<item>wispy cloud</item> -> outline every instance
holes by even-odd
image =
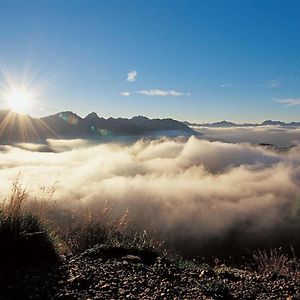
[[[262,83],[259,83],[255,85],[256,87],[265,88],[271,88],[271,89],[283,87],[283,84],[281,80],[277,79],[273,79]],[[229,88],[227,89],[234,88],[242,88],[249,87],[249,84],[244,83],[228,82],[220,85],[221,88]]]
[[[154,89],[151,89],[147,90],[140,90],[134,91],[128,92],[130,91],[124,91],[120,93],[123,96],[129,96],[133,94],[138,94],[146,96],[153,96],[162,97],[171,96],[175,97],[182,96],[191,96],[191,93],[187,92],[181,92],[174,90],[168,90]]]
[[[225,88],[235,88],[241,86],[239,84],[235,83],[225,83],[220,85],[222,86],[220,87]]]
[[[188,93],[180,92],[173,90],[168,90],[154,89],[150,89],[148,90],[142,90],[136,91],[136,93],[148,96],[159,96],[163,97],[168,96],[189,96],[192,94]]]
[[[272,80],[266,81],[266,82],[259,85],[260,86],[264,88],[271,88],[271,89],[275,88],[279,88],[283,86],[282,82],[278,79],[274,79]]]
[[[284,104],[284,106],[291,106],[300,105],[300,98],[285,98],[287,99],[283,99],[275,100],[279,103]]]
[[[134,82],[136,79],[137,75],[137,71],[134,70],[130,71],[127,75],[127,81],[130,82]]]

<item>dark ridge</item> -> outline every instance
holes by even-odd
[[[158,132],[173,131],[177,132],[177,135],[200,135],[181,122],[171,119],[151,119],[141,116],[133,117],[132,119],[120,118],[107,118],[109,119],[100,118],[94,111],[83,118],[70,111],[66,111],[41,118],[33,118],[27,115],[22,115],[8,110],[0,111],[0,144],[9,144],[21,142],[33,142],[41,143],[50,138],[77,139],[77,138],[88,139],[98,139],[123,135],[128,136],[154,134]]]

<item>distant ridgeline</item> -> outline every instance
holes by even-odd
[[[7,110],[0,111],[0,143],[3,144],[19,142],[42,142],[49,138],[60,139],[71,139],[80,138],[87,139],[109,137],[124,135],[148,135],[163,131],[169,131],[178,132],[178,135],[183,134],[188,135],[197,134],[184,123],[171,119],[151,119],[141,116],[134,117],[130,119],[122,118],[110,118],[106,119],[98,117],[97,113],[91,113],[84,118],[82,118],[72,112],[63,112],[41,118],[33,118],[27,115],[23,115]]]
[[[280,121],[267,120],[259,124],[255,123],[245,123],[239,124],[223,120],[223,121],[212,123],[195,123],[183,122],[184,124],[188,126],[201,127],[213,127],[217,128],[234,127],[249,127],[268,126],[272,126],[291,127],[300,127],[300,122],[293,122],[287,123]]]

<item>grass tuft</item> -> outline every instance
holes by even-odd
[[[291,248],[291,254],[283,252],[281,248],[277,249],[272,249],[268,251],[266,250],[259,250],[253,254],[254,264],[254,270],[261,274],[267,274],[274,273],[280,275],[288,275],[292,273],[300,274],[300,266],[299,261],[296,256],[294,252],[293,248]]]
[[[150,230],[138,231],[129,220],[127,209],[119,218],[113,216],[111,204],[105,203],[103,209],[95,212],[90,211],[83,215],[80,211],[65,211],[64,215],[64,219],[55,230],[58,237],[69,251],[73,254],[79,254],[99,244],[105,244],[106,246],[113,247],[134,248],[142,250],[148,249],[155,251],[160,251],[164,243],[155,238],[155,233]]]
[[[51,238],[36,214],[28,211],[27,207],[28,201],[28,194],[24,188],[19,183],[17,178],[13,183],[10,197],[6,199],[1,203],[0,210],[0,265],[14,265],[19,267],[26,265],[39,265],[37,264],[52,262],[57,260],[57,254]]]

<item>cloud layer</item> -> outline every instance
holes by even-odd
[[[208,248],[210,254],[216,254],[221,248],[224,253],[231,248],[223,246],[234,242],[236,249],[255,245],[259,243],[275,243],[289,238],[297,241],[298,234],[293,235],[294,230],[300,230],[299,221],[300,170],[300,147],[295,147],[284,153],[268,150],[262,147],[255,147],[248,144],[233,144],[218,142],[210,142],[192,137],[185,138],[150,140],[141,140],[131,145],[117,144],[92,144],[83,140],[65,141],[50,140],[48,147],[24,144],[20,147],[2,146],[0,154],[0,187],[3,195],[8,192],[11,181],[20,170],[23,175],[22,179],[32,193],[42,186],[50,186],[57,182],[55,196],[59,204],[67,208],[89,206],[95,210],[107,200],[112,203],[116,213],[129,209],[129,217],[141,228],[152,225],[168,244],[188,255],[203,255]]]
[[[256,143],[254,144],[266,143],[282,147],[300,144],[300,128],[288,128],[272,126],[261,126],[257,127],[235,127],[223,128],[201,127],[193,127],[194,130],[199,132],[203,134],[206,138],[221,140],[236,143],[245,142]]]

